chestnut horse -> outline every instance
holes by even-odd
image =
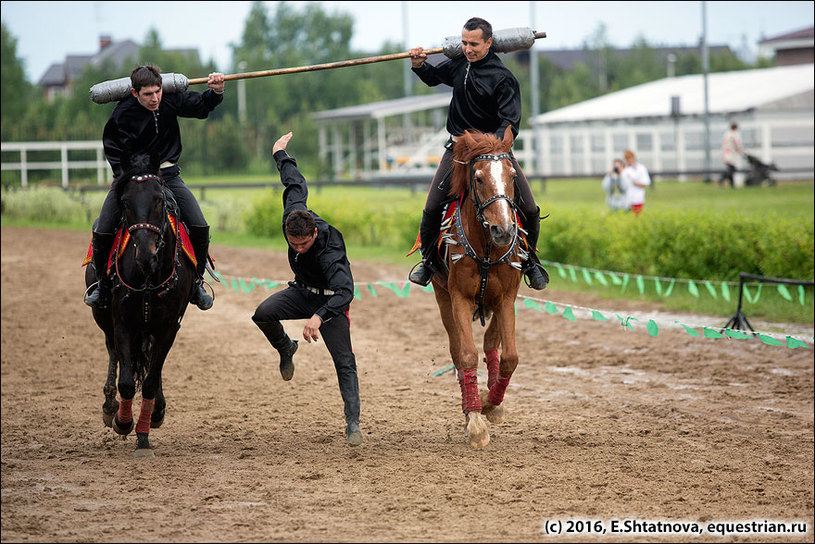
[[[445,262],[449,269],[447,282],[437,274],[433,279],[434,293],[449,340],[449,349],[459,380],[467,435],[472,448],[484,448],[490,441],[487,421],[500,424],[505,413],[501,404],[511,376],[519,363],[515,340],[515,314],[514,305],[521,279],[521,260],[526,256],[514,200],[514,182],[517,174],[510,159],[513,137],[511,129],[507,127],[503,141],[493,135],[467,131],[455,143],[450,195],[458,197],[456,210],[450,222],[443,225],[442,239],[449,246]],[[484,326],[486,317],[489,321],[483,344],[488,373],[488,390],[479,395],[477,374],[478,354],[473,337],[472,322],[478,318]]]

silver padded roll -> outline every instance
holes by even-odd
[[[90,97],[93,102],[100,104],[121,100],[130,94],[131,86],[130,76],[98,83],[90,88]],[[187,77],[179,73],[167,73],[161,74],[163,92],[168,92],[170,93],[183,91],[187,89],[189,85],[189,81]]]
[[[531,29],[527,27],[516,27],[495,31],[493,34],[493,47],[496,52],[505,53],[530,48],[535,42],[535,32]],[[450,58],[455,58],[462,55],[461,40],[461,35],[457,36],[449,36],[444,39],[442,46],[444,55]]]

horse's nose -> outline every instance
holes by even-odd
[[[498,225],[490,225],[490,235],[494,244],[498,246],[502,246],[507,245],[511,242],[514,235],[514,225],[508,228]]]

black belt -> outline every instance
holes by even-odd
[[[328,289],[318,288],[305,285],[299,283],[299,286],[317,295],[330,296],[335,294],[335,291]]]

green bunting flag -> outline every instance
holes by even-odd
[[[567,319],[574,322],[576,321],[576,319],[571,308],[572,307],[566,307],[563,312],[562,316]]]
[[[712,298],[716,299],[718,295],[717,291],[714,287],[709,281],[705,281],[704,284],[710,294]]]
[[[607,318],[597,310],[592,310],[592,314],[593,318],[594,319],[598,321],[608,321],[608,318]]]
[[[694,329],[686,325],[679,322],[680,321],[674,321],[678,324],[684,328],[684,329],[690,336],[697,337],[699,336],[699,333]]]
[[[556,266],[558,272],[561,277],[561,278],[565,279],[567,278],[567,274],[565,269],[564,268],[561,264],[557,264]]]
[[[625,274],[623,277],[621,289],[621,293],[622,295],[625,291],[630,279],[628,274]]]
[[[730,302],[731,298],[730,297],[730,293],[729,288],[727,282],[722,282],[721,287],[721,291],[723,299],[727,302]]]
[[[722,338],[725,336],[724,335],[718,332],[707,327],[703,327],[703,332],[705,337],[708,338]]]
[[[775,339],[770,336],[759,333],[756,333],[756,336],[764,343],[769,345],[778,346],[783,346],[783,343]]]
[[[243,279],[239,278],[238,280],[238,284],[242,292],[247,293],[251,292],[255,287],[254,283],[251,286],[246,284],[243,280]]]
[[[676,281],[675,279],[672,279],[669,285],[664,294],[665,297],[671,296],[670,295],[675,285]]]
[[[656,323],[653,319],[652,319],[648,321],[647,326],[647,331],[649,335],[656,337],[658,334],[658,327]]]
[[[615,273],[609,272],[608,275],[610,277],[613,284],[618,286],[622,284],[622,280],[620,279],[619,275]]]
[[[628,330],[633,330],[633,325],[630,321],[636,321],[637,319],[631,316],[624,318],[618,314],[614,314],[620,322],[620,325]]]
[[[368,283],[370,284],[367,284],[368,289],[372,296],[376,298],[378,295],[374,288],[372,284]]]
[[[644,284],[644,280],[642,275],[638,275],[636,279],[636,283],[640,294],[644,294],[645,287]]]
[[[544,308],[545,312],[551,314],[555,314],[559,313],[559,312],[556,306],[552,303],[548,301],[545,304]]]
[[[524,306],[530,308],[541,311],[542,309],[534,300],[527,298],[525,298],[524,302]]]
[[[788,348],[792,348],[792,349],[800,347],[808,347],[808,344],[790,336],[786,336],[786,343]]]
[[[697,287],[693,281],[689,281],[688,284],[688,289],[691,295],[698,298],[699,296],[699,292]]]
[[[598,271],[595,272],[595,277],[599,283],[603,285],[604,286],[608,286],[609,284],[607,280],[602,272],[598,270]]]
[[[354,288],[354,298],[358,300],[361,300],[360,290],[358,285],[355,285]]]
[[[576,283],[577,282],[577,278],[575,270],[573,267],[570,267],[569,270],[570,277],[572,281]]]
[[[755,302],[746,284],[742,286],[742,292],[744,297],[749,303],[753,303]]]
[[[761,292],[763,284],[759,284],[756,290],[755,295],[751,295],[748,289],[746,283],[743,287],[743,293],[748,302],[752,304],[758,302]]]
[[[782,284],[778,284],[777,287],[779,293],[782,297],[788,301],[792,302],[792,297],[787,288],[786,285]]]
[[[422,291],[430,293],[433,292],[433,288],[432,284],[428,284],[428,285],[422,287]]]
[[[662,287],[660,282],[658,278],[654,278],[655,290],[657,294],[657,295],[661,296],[662,294]]]
[[[724,333],[730,338],[739,339],[747,339],[752,336],[743,332],[731,329],[725,329]]]
[[[799,285],[798,288],[800,305],[804,306],[805,304],[805,290],[803,285]]]
[[[581,269],[581,270],[584,280],[585,281],[587,285],[592,285],[592,279],[588,269],[584,268]]]

